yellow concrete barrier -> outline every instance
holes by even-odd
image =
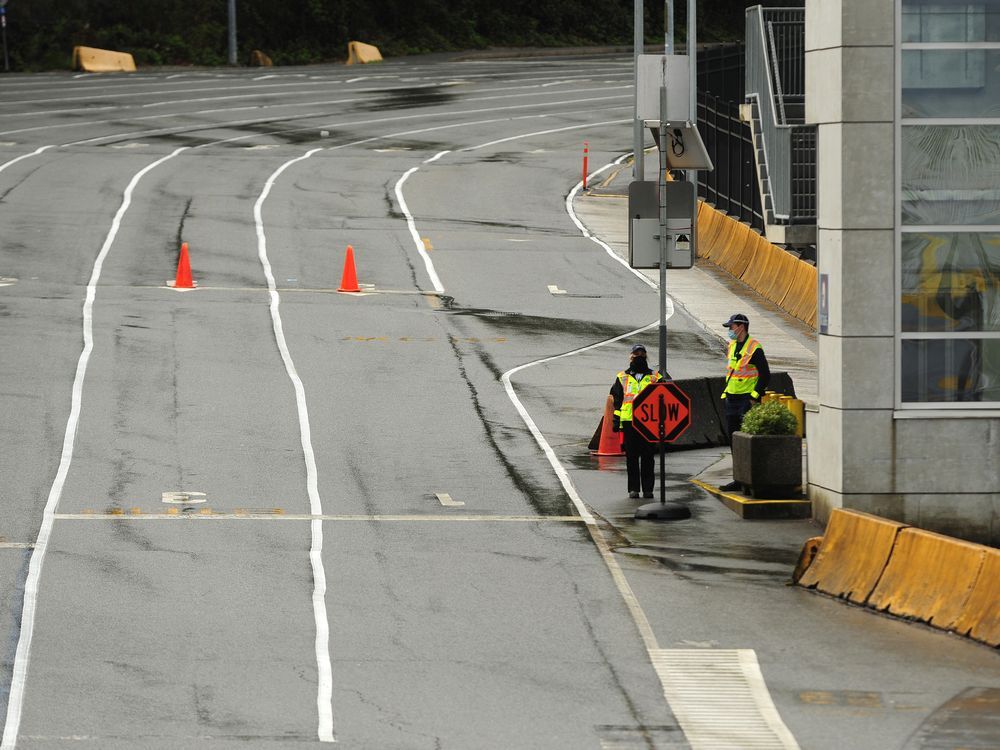
[[[982,568],[977,581],[954,627],[955,632],[982,642],[994,647],[1000,647],[1000,550],[987,547]]]
[[[881,579],[869,598],[867,606],[899,616],[921,620],[942,629],[954,629],[979,577],[984,562],[986,547],[917,528],[906,528],[899,533],[894,549]]]
[[[822,542],[815,559],[799,580],[799,585],[810,588],[860,604],[864,603],[875,588],[890,558],[897,536],[908,525],[854,510],[833,509]]]
[[[379,49],[375,46],[356,41],[350,41],[348,47],[348,54],[347,65],[364,64],[383,61]]]
[[[72,63],[72,68],[88,72],[135,72],[136,68],[132,54],[111,51],[81,46],[77,46],[73,48]]]

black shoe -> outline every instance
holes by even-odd
[[[654,496],[652,492],[644,492],[643,494],[643,498],[646,499],[652,499]]]
[[[635,491],[630,491],[629,494],[629,498],[632,499],[636,499],[639,497],[639,493]]]
[[[718,486],[721,491],[729,491],[740,490],[742,486],[741,483],[734,480],[726,484]]]

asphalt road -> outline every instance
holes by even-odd
[[[969,687],[1000,687],[997,657],[987,649],[785,588],[783,581],[809,524],[747,527],[685,480],[718,460],[718,450],[671,457],[670,487],[695,510],[693,520],[669,529],[631,525],[620,461],[600,463],[585,450],[611,382],[634,340],[655,345],[656,292],[583,235],[567,211],[566,196],[580,177],[583,140],[595,168],[631,149],[631,60],[625,56],[466,61],[426,58],[365,67],[141,72],[132,76],[6,75],[0,94],[0,451],[0,598],[4,747],[299,747],[336,741],[350,748],[674,748],[907,747],[939,706]],[[670,372],[677,378],[717,370],[720,347],[678,309],[670,319]],[[742,700],[751,707],[718,712],[712,736],[699,729],[691,705]],[[170,290],[181,241],[188,242],[198,290]],[[737,671],[708,664],[685,674],[675,661],[689,653],[742,657]],[[347,245],[354,248],[362,294],[337,294]],[[171,492],[204,493],[204,502],[164,503]]]

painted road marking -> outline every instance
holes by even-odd
[[[448,493],[436,493],[436,496],[441,505],[447,507],[462,507],[465,505],[464,501],[454,501]]]
[[[567,291],[559,289],[556,285],[548,285],[548,291],[553,295],[565,295]]]
[[[423,237],[422,241],[426,250],[429,251],[433,251],[433,247],[431,242],[429,238]]]
[[[171,492],[163,492],[161,498],[163,503],[186,504],[191,504],[204,503],[207,499],[207,494],[200,492],[189,492],[173,491]]]
[[[0,173],[15,163],[39,154],[47,150],[56,147],[53,145],[48,145],[39,148],[32,152],[12,159],[0,165]]]
[[[367,515],[304,514],[276,513],[272,509],[264,512],[238,509],[231,513],[215,512],[206,507],[194,513],[183,513],[180,509],[172,508],[164,513],[142,513],[128,516],[123,511],[98,513],[90,512],[54,514],[53,519],[63,521],[120,521],[125,520],[146,521],[177,520],[208,521],[245,521],[250,520],[265,521],[355,522],[432,523],[436,522],[525,523],[586,523],[581,516],[527,516],[505,515],[399,515],[383,514]]]
[[[84,347],[79,358],[71,393],[71,408],[66,427],[58,470],[50,490],[43,513],[43,518],[31,557],[25,582],[23,606],[10,686],[6,717],[0,748],[15,748],[20,726],[30,657],[41,572],[54,521],[55,510],[58,506],[72,460],[82,403],[83,386],[93,344],[93,308],[104,262],[114,242],[123,219],[131,204],[133,191],[144,175],[187,149],[182,147],[149,164],[134,175],[125,189],[122,202],[113,219],[111,227],[96,259],[87,288],[82,313]],[[0,170],[12,163],[8,161]]]
[[[410,212],[403,195],[402,188],[408,178],[421,167],[417,166],[410,169],[403,174],[397,182],[394,191],[400,208],[406,219],[406,223],[419,255],[423,258],[428,275],[436,292],[443,293],[444,289],[426,249],[416,228],[414,217]],[[422,162],[426,164],[432,162],[450,152],[443,151]]]
[[[285,338],[280,310],[280,298],[267,253],[267,244],[262,213],[263,205],[278,177],[288,168],[322,150],[317,148],[284,163],[271,174],[255,204],[253,209],[258,245],[258,253],[270,295],[270,312],[275,339],[285,368],[294,390],[300,431],[300,438],[306,470],[306,486],[312,516],[323,515],[322,502],[319,490],[318,470],[311,438],[311,430],[304,386],[298,374]],[[332,694],[333,690],[332,667],[329,650],[329,619],[326,604],[326,574],[322,558],[323,544],[323,522],[314,518],[311,522],[310,562],[313,581],[312,604],[316,634],[314,647],[317,666],[317,706],[318,718],[317,735],[320,742],[336,742],[333,732]]]
[[[692,750],[717,750],[721,747],[756,748],[763,750],[798,750],[799,746],[781,719],[768,691],[753,650],[681,649],[658,649],[651,653],[654,667],[660,677],[665,696],[683,730]]]

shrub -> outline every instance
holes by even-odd
[[[777,400],[766,402],[754,406],[747,412],[742,421],[741,430],[746,433],[753,435],[795,435],[797,427],[797,420],[788,408]]]

